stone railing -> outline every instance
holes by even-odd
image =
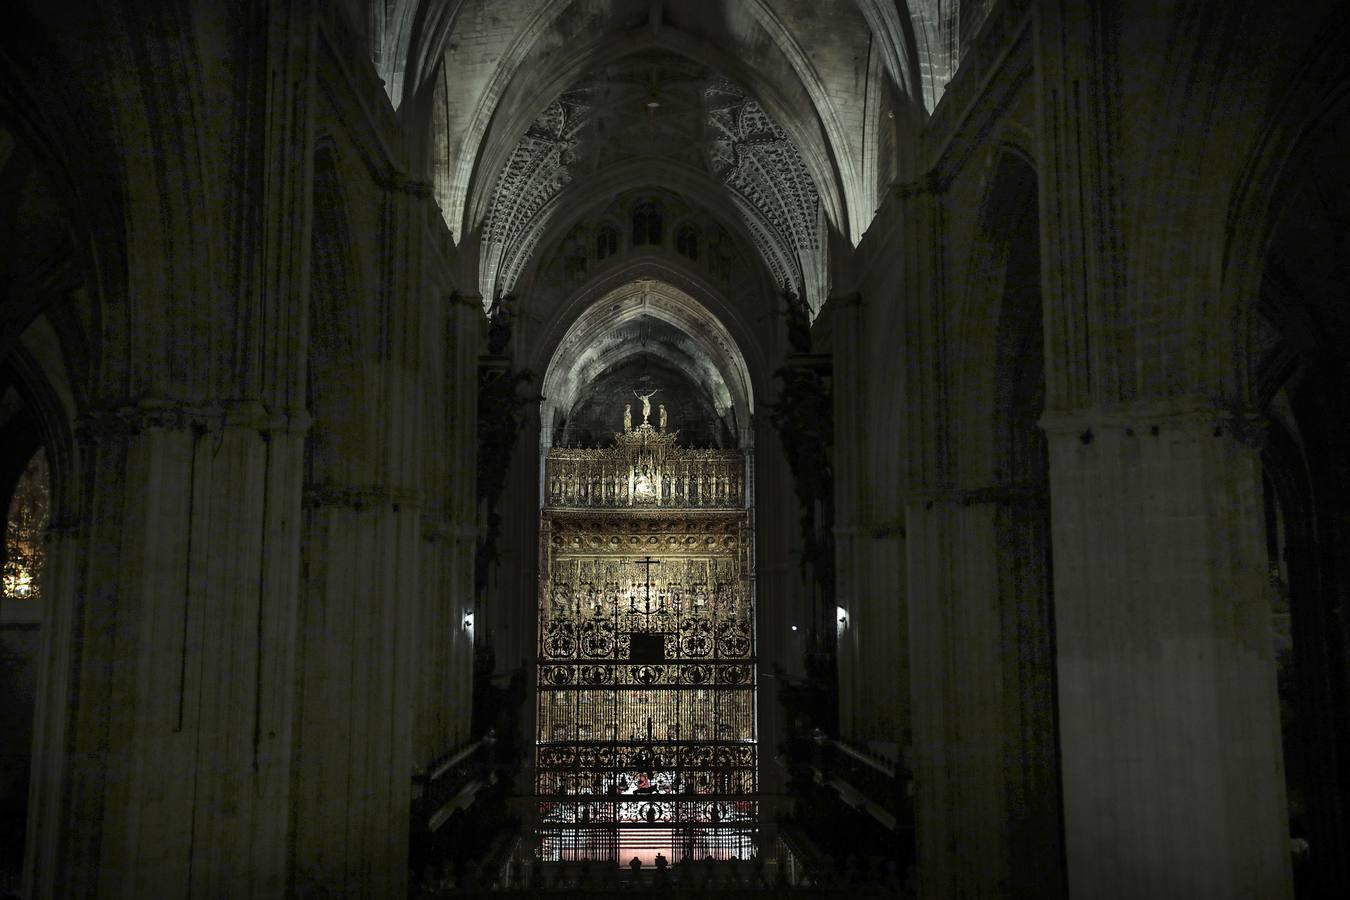
[[[545,465],[545,501],[547,506],[557,508],[739,508],[745,503],[744,459],[740,451],[671,448],[653,457],[649,463],[636,461],[632,456],[618,449],[556,449],[549,451]]]

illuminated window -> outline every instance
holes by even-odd
[[[45,451],[39,450],[32,458],[17,482],[9,505],[5,531],[5,548],[3,572],[3,587],[5,600],[38,601],[41,594],[41,575],[45,559],[44,535],[48,523],[50,499],[49,472]]]

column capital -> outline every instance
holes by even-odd
[[[78,417],[76,423],[77,438],[85,443],[128,437],[152,430],[175,431],[191,430],[204,433],[218,432],[226,428],[240,428],[258,431],[265,434],[284,433],[303,434],[310,428],[310,416],[304,408],[273,410],[257,399],[240,399],[215,402],[191,402],[159,397],[145,397],[140,399],[90,409]]]
[[[852,290],[840,293],[833,294],[827,298],[826,304],[832,304],[836,307],[842,307],[859,308],[864,305],[864,298],[862,293],[857,290]]]
[[[435,194],[431,182],[413,177],[406,173],[394,168],[390,168],[380,172],[373,171],[381,187],[393,192],[406,194],[418,198],[430,198]]]
[[[900,197],[929,196],[940,196],[946,192],[950,185],[951,178],[940,173],[934,168],[921,173],[915,180],[904,182],[894,182],[888,190]]]
[[[462,292],[455,290],[449,293],[446,299],[448,303],[451,307],[458,306],[468,307],[481,314],[483,311],[482,295],[476,292]]]
[[[1129,436],[1158,436],[1181,433],[1194,437],[1208,436],[1231,439],[1258,450],[1264,445],[1269,419],[1263,412],[1246,403],[1221,399],[1178,398],[1174,400],[1148,401],[1125,405],[1092,407],[1063,410],[1047,410],[1037,423],[1049,438],[1073,436],[1088,445],[1098,436],[1113,432]]]
[[[82,527],[82,523],[79,519],[69,516],[54,519],[47,527],[44,533],[44,540],[48,543],[56,542],[66,538],[78,536]]]

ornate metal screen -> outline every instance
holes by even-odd
[[[542,515],[536,773],[543,858],[630,861],[635,855],[650,865],[659,851],[673,863],[688,859],[747,857],[754,852],[756,769],[754,612],[751,585],[751,521],[742,501],[733,508],[688,507],[684,492],[653,489],[648,504],[636,499],[627,509],[591,508],[589,491],[570,504],[553,489]],[[616,482],[636,481],[645,473],[656,484],[671,485],[670,467],[683,465],[689,452],[667,445],[656,459],[641,452],[659,432],[643,426],[620,437],[616,451],[553,451],[545,465],[551,479],[558,463],[584,470],[588,452],[599,470],[627,462]],[[736,451],[697,451],[722,455],[716,462],[740,478],[741,458]]]

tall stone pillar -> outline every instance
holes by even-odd
[[[1001,630],[995,549],[995,507],[991,504],[965,505],[955,496],[912,500],[906,511],[909,587],[910,677],[913,684],[913,753],[915,772],[915,805],[920,894],[925,898],[1006,896],[1009,867],[1007,790],[1003,755],[1005,732],[1002,656],[1011,650]]]
[[[417,622],[422,524],[420,510],[412,494],[386,489],[327,486],[312,486],[306,493],[303,594],[300,741],[295,778],[296,796],[294,818],[295,890],[302,895],[323,890],[335,895],[397,896],[405,892],[412,763],[412,661],[418,658]]]
[[[440,387],[432,377],[441,348],[427,346],[423,339],[443,320],[438,298],[423,284],[420,227],[422,186],[395,175],[366,199],[368,209],[379,211],[384,225],[379,246],[383,272],[368,288],[379,295],[381,315],[350,324],[363,350],[349,355],[334,341],[312,343],[310,377],[319,386],[305,495],[302,551],[299,748],[294,779],[294,893],[388,897],[406,894],[418,667],[444,665],[444,657],[422,640],[423,629],[443,627],[442,609],[432,611],[429,598],[442,588],[437,567],[427,571],[426,559],[437,550],[426,541],[424,512],[439,512],[426,487],[436,482],[426,455],[426,442],[443,440],[423,404],[423,391]]]
[[[834,480],[835,520],[833,537],[835,548],[836,603],[848,612],[848,627],[839,628],[836,648],[839,703],[838,731],[845,740],[856,742],[865,739],[865,707],[877,700],[868,696],[874,684],[863,661],[866,657],[861,642],[868,630],[881,631],[866,608],[877,601],[874,590],[865,577],[866,539],[861,533],[867,513],[864,476],[870,425],[866,412],[867,380],[865,374],[866,362],[855,349],[862,345],[863,311],[858,294],[831,298],[829,302],[833,339],[840,352],[835,354],[832,366],[834,414]],[[827,615],[827,624],[838,616]]]
[[[1133,409],[1121,414],[1047,414],[1043,421],[1049,440],[1065,825],[1070,891],[1075,898],[1283,898],[1291,895],[1286,814],[1261,508],[1261,487],[1257,453],[1248,440],[1251,424],[1230,414],[1175,404],[1163,409]]]
[[[1024,517],[1028,499],[1020,486],[950,491],[911,501],[906,516],[909,580],[910,676],[913,682],[913,745],[920,894],[924,897],[1014,897],[1040,900],[1062,896],[1052,693],[1046,658],[1052,645],[1042,578],[1027,572],[1035,561],[1009,557],[1010,521]]]
[[[247,401],[208,406],[146,401],[86,418],[82,425],[85,494],[79,526],[62,535],[53,580],[53,614],[39,725],[39,767],[26,888],[32,896],[278,896],[285,893],[292,739],[299,492],[303,424]]]
[[[49,532],[45,592],[54,600],[48,603],[40,636],[40,650],[35,693],[31,784],[41,787],[30,792],[29,819],[24,861],[24,897],[51,895],[56,875],[60,871],[62,849],[68,837],[62,786],[68,781],[70,761],[65,754],[71,722],[66,703],[76,674],[74,666],[77,613],[74,603],[62,600],[79,596],[86,530],[73,522],[54,523]]]
[[[477,469],[478,443],[477,411],[478,403],[478,354],[484,320],[480,299],[476,296],[465,298],[453,295],[450,313],[451,337],[446,370],[450,445],[447,511],[453,541],[451,599],[461,609],[474,609],[476,613],[473,632],[458,632],[448,690],[453,712],[455,745],[471,738],[475,646],[483,637],[485,627],[475,591],[475,552],[478,538]]]
[[[417,646],[411,681],[414,686],[411,761],[416,774],[424,777],[449,754],[463,747],[470,737],[473,700],[472,674],[475,633],[483,624],[467,617],[475,611],[473,572],[476,503],[475,484],[478,323],[483,314],[476,298],[467,301],[455,292],[424,290],[420,284],[409,285],[408,320],[421,323],[408,347],[417,346],[418,364],[396,377],[413,379],[421,388],[398,391],[420,399],[417,413],[405,406],[397,413],[409,434],[403,445],[404,480],[416,480],[422,505],[419,588],[407,621]],[[420,203],[416,213],[428,220],[439,219],[439,211]]]

